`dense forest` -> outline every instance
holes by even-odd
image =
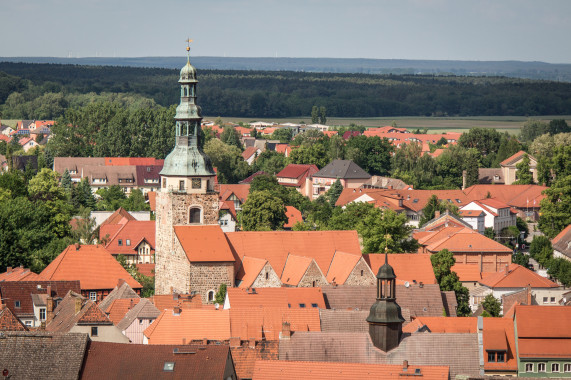
[[[421,75],[381,75],[359,74],[213,70],[199,70],[199,102],[205,115],[244,117],[288,117],[309,115],[314,105],[326,107],[328,116],[335,117],[440,116],[526,116],[571,114],[571,83],[492,77]],[[177,88],[178,70],[124,67],[10,63],[4,62],[0,64],[0,116],[5,119],[17,118],[32,119],[54,119],[62,115],[66,108],[84,106],[98,100],[118,101],[125,106],[135,108],[161,106],[166,107],[179,102],[179,93]]]

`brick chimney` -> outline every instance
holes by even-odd
[[[229,341],[230,348],[231,347],[240,347],[241,345],[241,341],[240,337],[231,337]]]
[[[507,276],[509,272],[509,264],[505,264],[505,276]]]
[[[181,313],[181,307],[179,306],[174,306],[173,309],[173,315],[180,315]]]
[[[403,362],[403,371],[409,370],[408,369],[408,362],[409,361],[405,360]]]
[[[208,338],[203,338],[202,344],[203,343],[204,345],[208,345]]]
[[[80,297],[76,297],[74,301],[75,301],[75,314],[79,313],[81,311],[82,305],[82,299]]]
[[[250,338],[249,341],[249,348],[254,349],[256,346],[256,339],[254,338]]]
[[[48,285],[47,288],[46,309],[46,324],[48,324],[53,319],[54,301],[52,295],[51,285]]]
[[[282,330],[280,336],[281,339],[290,339],[291,335],[291,326],[289,322],[285,322],[285,320],[282,324]]]
[[[12,272],[13,268],[14,267],[7,267],[7,273]]]
[[[527,305],[532,305],[532,291],[531,286],[529,283],[527,286],[527,298],[526,296]]]
[[[81,247],[82,246],[78,243],[76,243],[75,246],[76,251],[79,251]]]
[[[121,279],[118,279],[117,287],[119,288],[120,287],[126,282],[124,279],[120,278]]]
[[[436,210],[435,213],[435,218],[439,218],[440,216],[441,215],[439,210]]]

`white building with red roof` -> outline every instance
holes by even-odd
[[[495,198],[484,198],[486,199],[476,200],[471,202],[459,209],[467,216],[468,211],[473,211],[475,215],[483,212],[485,213],[484,222],[484,228],[492,228],[497,234],[505,228],[516,225],[516,221],[517,211],[513,210],[507,203]]]
[[[316,165],[296,164],[288,164],[283,170],[276,174],[277,180],[280,185],[288,187],[293,187],[302,194],[307,197],[311,197],[312,186],[311,181],[312,176],[319,171]]]

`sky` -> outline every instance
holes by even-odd
[[[0,39],[0,57],[31,56],[66,57],[118,57],[185,56],[186,38],[192,38],[191,54],[195,56],[270,57],[305,57],[499,61],[511,60],[571,63],[571,1],[565,0],[88,0],[0,0],[0,18],[3,24]]]

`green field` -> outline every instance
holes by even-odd
[[[514,135],[519,134],[521,128],[528,118],[512,116],[506,117],[499,116],[497,117],[489,116],[491,117],[469,117],[459,118],[437,117],[406,117],[384,118],[328,118],[327,125],[334,126],[347,126],[351,124],[362,125],[368,127],[377,127],[391,125],[395,122],[397,126],[415,130],[427,128],[430,133],[459,132],[464,132],[474,127],[493,128],[501,132],[507,132]],[[283,123],[299,123],[301,122],[310,123],[311,117],[299,117],[279,119],[263,119],[241,118],[222,117],[222,121],[240,123],[238,122],[248,123],[254,121],[259,121]],[[531,118],[536,120],[549,121],[553,119],[565,119],[569,125],[571,122],[571,116],[567,115],[563,116],[544,116]],[[205,117],[205,119],[211,120],[215,120],[217,117]]]

